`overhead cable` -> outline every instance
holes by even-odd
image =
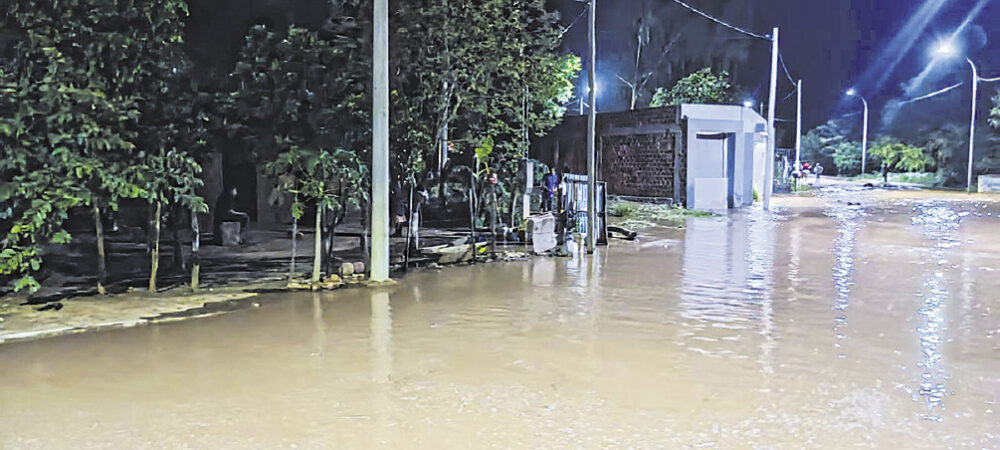
[[[790,73],[784,61],[782,53],[781,54],[780,49],[778,53],[780,63],[783,69],[784,73],[788,79],[792,84],[797,86],[797,83],[790,74]]]
[[[940,95],[944,94],[959,87],[965,83],[958,83],[953,85],[931,93],[918,97],[897,103],[898,104],[893,105],[897,107],[904,105],[931,98]]]
[[[584,7],[582,12],[567,26],[562,29],[561,35],[565,35],[584,15],[588,12],[588,8]]]
[[[691,6],[680,0],[672,0],[676,3],[686,8],[691,11],[717,23],[728,28],[741,33],[758,38],[770,41],[772,37],[768,35],[764,35],[752,32],[743,28],[730,24],[720,19],[714,17]]]

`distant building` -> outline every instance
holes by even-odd
[[[666,107],[597,114],[598,179],[607,182],[609,195],[672,201],[690,208],[714,210],[746,206],[753,204],[754,190],[763,193],[763,167],[767,145],[766,121],[750,108],[732,105],[707,105],[686,104]],[[531,156],[562,171],[586,174],[586,116],[570,116],[548,134],[532,142]]]

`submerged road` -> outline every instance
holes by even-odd
[[[390,291],[351,290],[319,294],[298,294],[245,311],[211,318],[0,346],[0,447],[337,448],[713,447],[726,448],[779,447],[999,448],[1000,444],[1000,210],[994,203],[829,188],[808,199],[786,199],[774,214],[754,209],[716,218],[690,219],[686,231],[652,227],[636,242],[617,241],[594,256],[449,268],[412,274]]]

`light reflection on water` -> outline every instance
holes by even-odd
[[[957,237],[957,232],[963,221],[961,215],[946,204],[939,202],[919,202],[913,206],[912,225],[935,244],[929,251],[928,258],[933,263],[928,265],[923,292],[918,295],[923,299],[918,313],[922,319],[922,323],[917,327],[923,359],[917,364],[923,372],[914,396],[922,397],[927,408],[927,413],[922,416],[925,420],[942,421],[943,417],[940,413],[944,406],[944,399],[948,392],[947,381],[949,377],[943,362],[942,346],[946,331],[945,318],[945,311],[951,297],[944,274],[950,267],[948,259],[953,249],[961,244]]]
[[[859,231],[862,227],[866,213],[864,208],[859,204],[853,204],[858,198],[858,192],[854,190],[832,188],[822,191],[822,195],[828,203],[824,213],[836,222],[838,229],[838,234],[833,243],[833,249],[835,260],[832,276],[836,292],[836,297],[833,309],[836,314],[834,321],[834,332],[837,340],[834,345],[838,349],[842,347],[842,341],[846,338],[848,331],[848,321],[852,287],[854,286],[855,256],[855,248]],[[839,353],[840,358],[846,357],[845,353]]]

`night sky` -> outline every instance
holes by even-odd
[[[960,37],[968,54],[978,65],[982,77],[1000,77],[1000,47],[989,47],[990,38],[1000,37],[1000,1],[982,0],[685,0],[691,5],[734,24],[761,34],[769,34],[772,27],[780,26],[781,50],[792,76],[804,80],[804,127],[808,129],[833,117],[861,109],[860,100],[843,97],[843,92],[853,85],[867,98],[872,108],[872,131],[886,130],[902,134],[940,123],[941,119],[968,123],[970,92],[969,84],[937,99],[911,104],[886,127],[881,124],[881,107],[894,98],[909,98],[902,86],[918,75],[930,62],[929,50],[937,40],[955,30],[980,3],[982,8]],[[622,91],[609,93],[606,88],[599,91],[598,110],[603,111],[627,108],[625,86],[615,80],[616,60],[623,46],[633,50],[635,8],[642,0],[598,0],[598,77],[603,87],[608,83]],[[736,83],[749,89],[757,101],[766,101],[770,45],[767,41],[752,38],[747,61],[734,76]],[[972,78],[970,69],[962,58],[941,64],[912,89],[913,97]],[[673,26],[702,27],[697,39],[723,28],[696,15],[669,0],[656,0],[663,5],[661,13],[672,17]],[[567,35],[567,49],[585,56],[587,41],[586,23],[583,19]],[[568,24],[582,9],[574,0],[555,0],[551,3],[563,12],[563,22]],[[993,95],[1000,83],[981,84],[981,113],[988,112],[988,97]],[[795,119],[795,96],[779,105],[778,118]],[[792,90],[792,84],[782,74],[779,78],[779,100]],[[700,46],[697,41],[688,41],[685,46],[696,53]],[[724,34],[734,38],[743,36],[736,32],[725,30]]]
[[[737,25],[767,35],[773,26],[781,27],[781,49],[792,77],[804,79],[804,122],[807,129],[845,113],[861,110],[859,100],[843,98],[844,89],[854,86],[867,97],[873,109],[873,132],[882,129],[880,108],[892,99],[907,97],[903,87],[929,63],[928,50],[936,40],[958,28],[978,3],[984,5],[960,38],[985,77],[1000,76],[1000,52],[989,48],[990,38],[1000,35],[1000,1],[982,0],[685,0],[690,4]],[[735,83],[747,91],[739,95],[766,101],[770,43],[725,29],[667,0],[598,0],[598,76],[601,87],[597,108],[601,111],[623,110],[628,106],[626,89],[615,75],[633,73],[628,61],[634,57],[635,21],[644,2],[656,11],[658,25],[681,35],[673,51],[677,60],[670,66],[670,80],[707,66],[731,68]],[[282,27],[292,22],[315,27],[325,18],[325,0],[192,0],[188,39],[200,67],[207,71],[229,71],[241,44],[246,28],[257,22]],[[967,85],[941,98],[909,105],[886,129],[895,133],[915,133],[943,121],[967,121],[970,93]],[[941,64],[911,90],[915,96],[971,78],[968,66],[960,59]],[[566,33],[566,49],[582,56],[586,53],[586,16]],[[576,0],[548,0],[551,7],[561,11],[563,24],[569,25],[584,9]],[[794,96],[779,105],[778,118],[794,119]],[[982,112],[988,111],[988,100],[1000,83],[983,84]],[[791,84],[783,75],[779,77],[779,100],[792,90]]]

